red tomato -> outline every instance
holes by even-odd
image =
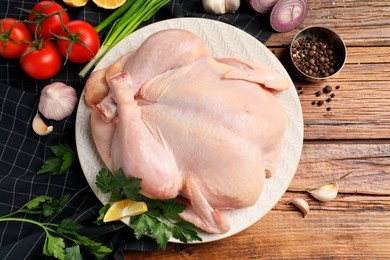
[[[21,52],[24,47],[26,43],[23,41],[32,41],[32,37],[30,32],[27,26],[19,21],[13,18],[5,18],[0,20],[0,55],[6,58],[17,58],[21,56],[22,52]]]
[[[100,39],[98,34],[92,25],[86,22],[79,20],[73,20],[65,25],[68,31],[68,32],[61,29],[57,34],[66,37],[57,38],[57,44],[62,55],[72,62],[81,63],[87,62],[92,59],[100,48]],[[89,48],[83,46],[82,41]]]
[[[64,24],[69,23],[69,17],[67,13],[63,7],[57,3],[53,1],[41,1],[34,6],[32,10],[38,14],[29,13],[28,20],[38,22],[36,23],[30,23],[30,29],[34,35],[35,33],[45,39],[49,38],[53,38],[55,36],[52,34],[56,34],[61,27],[61,19]],[[51,14],[53,16],[44,17]],[[61,14],[57,13],[61,12]]]
[[[41,80],[43,79],[47,79],[57,74],[60,69],[62,65],[62,57],[56,45],[48,40],[43,40],[40,48],[34,48],[34,46],[28,45],[23,51],[24,54],[21,58],[21,65],[23,69],[30,77]],[[32,43],[37,44],[37,41]]]

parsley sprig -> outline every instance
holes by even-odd
[[[96,186],[104,193],[111,193],[110,198],[110,202],[112,202],[124,199],[129,199],[137,201],[145,201],[148,206],[148,211],[142,214],[130,218],[129,226],[132,228],[137,239],[139,239],[146,234],[155,239],[161,249],[166,249],[168,240],[173,237],[185,243],[193,241],[203,241],[197,234],[196,228],[193,224],[181,219],[179,215],[185,208],[184,204],[177,203],[174,199],[168,200],[154,200],[146,197],[139,193],[140,187],[141,179],[137,178],[128,178],[124,173],[122,169],[117,170],[115,174],[111,174],[106,168],[102,168],[96,178]],[[109,207],[109,203],[100,210],[100,215],[97,222],[101,224],[105,213]]]
[[[50,148],[53,153],[54,153],[55,157],[50,157],[44,161],[44,162],[41,168],[37,173],[37,175],[45,173],[50,173],[53,175],[59,175],[63,173],[68,169],[70,168],[74,161],[76,156],[76,154],[68,145],[64,144],[58,144],[60,145],[51,146]]]
[[[101,259],[113,251],[100,243],[96,242],[85,236],[81,235],[77,232],[82,226],[70,219],[64,219],[59,224],[51,223],[42,223],[31,219],[16,217],[13,216],[20,213],[37,214],[43,214],[46,218],[60,212],[69,199],[69,195],[65,195],[57,199],[46,195],[42,195],[31,200],[24,205],[18,210],[6,215],[0,217],[0,222],[11,221],[16,221],[28,223],[36,225],[42,228],[45,232],[46,236],[43,248],[43,254],[45,255],[54,257],[58,259],[70,260],[71,259],[82,259],[80,247],[85,247],[96,259]],[[73,242],[73,246],[67,248],[65,242],[69,241]]]

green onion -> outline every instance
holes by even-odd
[[[84,68],[80,71],[79,76],[80,78],[84,78],[87,74],[113,46],[136,30],[141,23],[148,20],[162,7],[170,1],[168,0],[128,0],[124,5],[119,8],[97,26],[95,28],[98,33],[112,23],[112,25],[94,58],[89,61]]]

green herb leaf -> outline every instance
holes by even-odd
[[[83,226],[70,219],[63,219],[58,226],[57,231],[60,234],[67,234],[71,233],[72,234],[76,232]]]
[[[52,157],[50,157],[44,162],[41,168],[37,173],[38,175],[44,173],[52,173],[53,175],[57,175],[60,173],[62,162],[62,158]]]
[[[107,169],[104,168],[99,171],[99,173],[96,177],[96,185],[103,193],[107,193],[111,192],[111,196],[110,201],[117,201],[126,198],[133,200],[140,201],[145,200],[145,197],[139,193],[140,187],[141,179],[135,178],[130,178],[125,175],[122,169],[118,169],[115,174],[111,174]]]
[[[61,211],[63,207],[69,199],[69,195],[68,194],[61,197],[59,198],[61,199],[55,199],[49,200],[44,204],[42,205],[43,211],[44,216],[46,217],[51,216],[57,213],[61,212]]]
[[[65,260],[83,260],[83,258],[81,254],[79,245],[74,245],[76,246],[66,248],[65,251]]]
[[[37,173],[38,175],[44,173],[50,173],[54,175],[58,175],[61,174],[67,170],[71,167],[75,159],[76,154],[75,153],[68,145],[64,144],[60,144],[55,146],[50,147],[51,151],[57,156],[55,157],[49,157],[43,164],[41,168]]]
[[[197,234],[195,226],[193,224],[186,221],[179,221],[173,225],[172,232],[173,237],[185,243],[192,241],[202,241],[202,240]]]
[[[67,153],[63,155],[62,160],[63,160],[60,169],[60,173],[62,173],[64,172],[72,166],[70,165],[73,165],[75,157],[76,156],[72,153]]]
[[[46,232],[46,238],[45,243],[43,249],[43,254],[47,255],[48,256],[52,256],[58,259],[65,259],[65,252],[64,254],[65,245],[64,241],[61,237],[57,237],[52,235],[48,232]]]
[[[131,217],[131,228],[133,228],[135,237],[139,239],[144,235],[151,232],[159,222],[157,219],[158,212],[156,211],[149,211],[137,216]]]
[[[100,244],[101,245],[97,248],[96,248],[93,250],[90,249],[91,254],[96,258],[94,259],[102,259],[106,256],[112,253],[112,249],[106,246],[104,246]]]
[[[170,226],[169,226],[163,222],[159,222],[151,231],[151,235],[156,241],[161,249],[165,250],[167,246],[168,241],[171,235],[172,230]]]
[[[102,168],[96,177],[96,185],[103,193],[107,193],[112,192],[112,191],[114,188],[113,176],[106,168]]]
[[[145,200],[145,197],[139,193],[140,187],[141,179],[135,178],[130,178],[127,183],[122,189],[124,194],[126,198],[131,200],[140,201]]]
[[[72,233],[73,238],[77,244],[86,248],[89,252],[95,256],[95,258],[100,259],[109,254],[112,252],[112,249],[103,245],[102,244],[91,239],[85,236],[81,235],[76,232]]]
[[[180,218],[179,215],[179,213],[183,212],[184,208],[185,210],[185,205],[177,203],[173,200],[170,200],[161,205],[162,211],[162,217],[173,220],[176,220]]]
[[[107,204],[103,206],[99,211],[99,216],[95,222],[95,224],[99,225],[103,225],[104,224],[103,219],[104,219],[104,215],[105,215],[110,206],[110,204]]]
[[[33,199],[26,203],[23,207],[26,207],[31,210],[34,209],[41,209],[41,204],[48,201],[53,200],[53,198],[49,196],[45,195],[41,195]]]

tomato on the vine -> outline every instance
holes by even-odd
[[[61,28],[63,23],[65,24],[69,22],[69,17],[65,9],[59,4],[53,1],[41,1],[36,4],[32,9],[28,17],[28,20],[33,23],[30,23],[30,30],[39,37],[41,37],[45,39],[50,38],[54,38],[54,34],[56,34]]]
[[[22,49],[23,49],[27,41],[29,42],[33,40],[29,29],[26,25],[19,21],[13,18],[4,18],[0,20],[0,55],[6,58],[16,58],[20,57],[22,53]]]
[[[62,65],[62,57],[56,45],[48,40],[43,40],[40,42],[35,40],[32,45],[28,45],[23,49],[23,53],[24,53],[21,57],[21,65],[24,71],[31,77],[40,80],[47,79],[57,74],[60,69]]]
[[[65,23],[66,30],[62,29],[58,31],[57,36],[57,44],[62,55],[72,62],[79,63],[83,63],[88,61],[92,59],[100,48],[100,39],[98,34],[92,25],[88,23],[81,20],[74,20],[66,24]]]

